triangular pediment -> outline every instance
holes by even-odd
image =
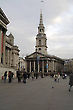
[[[47,56],[38,52],[35,52],[25,57],[26,58],[34,58],[38,57],[43,58],[41,57],[45,57]]]
[[[57,57],[52,55],[48,55],[47,53],[47,55],[37,52],[35,52],[25,57],[25,59],[32,59],[39,58],[37,59],[41,58],[42,60],[42,58],[50,60],[58,60],[63,61],[63,60]]]

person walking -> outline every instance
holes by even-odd
[[[54,80],[56,83],[57,79],[57,74],[54,74]]]
[[[60,73],[58,73],[57,77],[58,83],[60,79]]]
[[[6,83],[7,75],[7,71],[5,71],[4,76],[4,83]]]
[[[32,80],[34,79],[34,74],[33,70],[31,74]]]
[[[18,82],[18,83],[21,82],[21,76],[19,68],[16,73],[17,74]]]
[[[38,73],[36,71],[35,74],[36,80],[38,77]]]
[[[73,85],[73,73],[71,73],[69,77],[69,92],[70,92]]]
[[[44,78],[43,75],[42,71],[41,73],[40,71],[41,77],[42,78]]]
[[[25,70],[24,68],[23,73],[23,83],[26,83],[27,75],[26,71]]]
[[[8,75],[9,81],[10,84],[12,81],[12,73],[13,72],[9,71]]]

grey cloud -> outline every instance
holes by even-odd
[[[49,49],[48,47],[48,52],[51,54],[57,55],[64,58],[65,57],[71,57],[73,56],[73,52],[72,46],[73,48],[72,42],[73,42],[72,38],[73,34],[72,28],[73,30],[73,18],[71,10],[73,9],[68,10],[71,6],[72,8],[73,2],[72,0],[44,0],[44,3],[42,7],[43,13],[43,18],[46,31],[47,31],[47,26],[48,28],[50,24],[52,27],[51,32],[49,29],[48,32],[50,34],[47,34],[48,42],[48,44],[47,42]],[[35,50],[35,37],[37,33],[37,28],[39,23],[40,11],[41,5],[40,0],[1,0],[0,3],[1,6],[8,17],[10,21],[10,24],[8,26],[8,31],[13,33],[13,34],[15,38],[15,44],[19,46],[20,50],[21,50],[20,55],[25,54],[25,55],[31,53]],[[64,17],[61,24],[57,24],[59,23],[54,24],[53,20],[59,16],[60,16]],[[71,15],[71,17],[66,16],[68,15]],[[67,15],[64,15],[65,14]]]

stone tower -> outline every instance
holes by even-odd
[[[42,11],[40,14],[40,22],[38,28],[38,33],[36,37],[36,44],[35,49],[36,47],[36,52],[38,52],[46,55],[47,53],[47,40],[45,32],[45,28],[43,24]]]

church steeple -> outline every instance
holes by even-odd
[[[36,47],[35,45],[36,49],[36,53],[37,52],[44,54],[47,54],[47,43],[46,42],[47,40],[45,32],[45,28],[43,24],[43,21],[42,12],[41,10],[40,17],[40,22],[38,28],[38,33],[36,37]]]
[[[40,17],[40,24],[38,25],[43,25],[43,20],[42,16],[42,12],[41,10]]]
[[[40,17],[40,22],[38,28],[38,33],[43,33],[44,34],[45,29],[43,23],[42,11],[41,10]]]

